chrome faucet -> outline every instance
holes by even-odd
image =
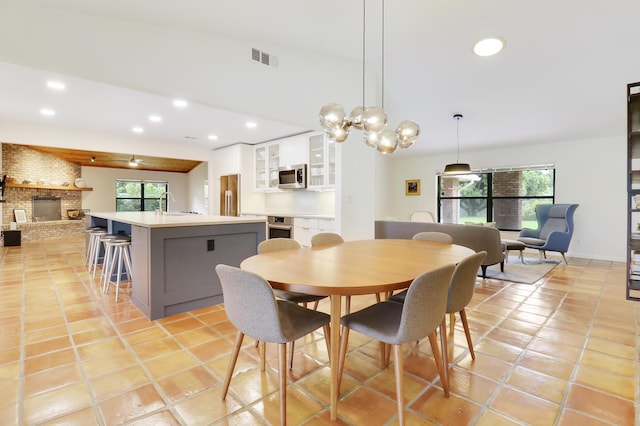
[[[172,202],[175,202],[175,199],[172,193],[167,191],[164,191],[158,199],[159,204],[159,208],[156,210],[156,214],[161,215],[163,214],[162,205],[162,198],[166,195],[170,195],[171,197]]]

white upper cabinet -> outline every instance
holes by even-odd
[[[326,137],[324,133],[316,133],[308,136],[308,166],[307,187],[312,189],[331,188],[335,187],[335,173],[336,169],[335,160],[335,142]]]
[[[254,186],[255,190],[260,191],[272,190],[278,188],[278,170],[281,165],[280,143],[270,143],[256,146],[254,152]]]
[[[303,134],[283,139],[280,140],[281,148],[281,166],[288,166],[306,163],[307,141],[307,134]]]

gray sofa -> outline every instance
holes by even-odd
[[[452,224],[397,221],[386,221],[380,220],[375,222],[375,239],[410,239],[416,234],[420,232],[442,232],[450,235],[453,239],[454,244],[465,246],[477,252],[482,251],[486,251],[487,255],[481,266],[483,274],[483,278],[486,278],[486,267],[500,263],[502,272],[504,269],[504,246],[501,241],[500,233],[497,229],[492,227]]]

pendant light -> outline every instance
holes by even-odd
[[[444,173],[452,174],[463,173],[467,173],[471,171],[470,165],[467,163],[459,163],[459,150],[460,146],[459,139],[459,123],[463,116],[462,114],[454,114],[453,117],[457,123],[456,127],[457,151],[456,163],[447,164],[444,169]]]
[[[419,134],[420,130],[419,125],[410,119],[401,121],[395,131],[387,129],[387,116],[384,110],[384,23],[385,7],[384,0],[382,2],[382,106],[365,107],[364,93],[365,89],[365,66],[366,0],[363,0],[362,63],[362,105],[355,107],[348,117],[341,105],[334,103],[323,106],[319,115],[320,123],[328,137],[335,142],[343,142],[348,138],[351,128],[364,131],[364,140],[366,144],[384,154],[392,154],[397,147],[408,148],[413,145]]]

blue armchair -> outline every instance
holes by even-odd
[[[518,240],[525,244],[526,247],[539,250],[542,255],[546,256],[546,251],[553,251],[561,253],[565,263],[568,263],[564,254],[568,250],[574,228],[573,215],[579,204],[540,204],[536,206],[536,214],[538,225],[537,229],[522,228]]]

